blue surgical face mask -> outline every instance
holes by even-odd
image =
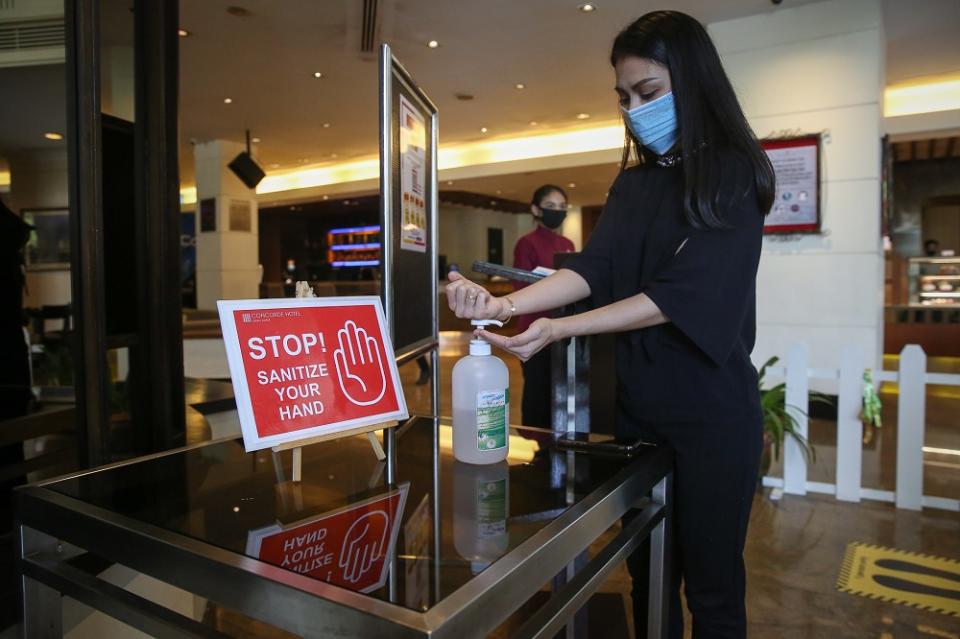
[[[674,99],[672,92],[668,93],[652,101],[629,110],[621,107],[625,119],[630,129],[643,146],[648,148],[658,155],[662,155],[671,149],[678,139],[678,125]]]

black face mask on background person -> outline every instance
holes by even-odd
[[[540,207],[541,215],[540,219],[545,226],[550,229],[556,229],[561,226],[566,216],[566,210],[557,210]]]

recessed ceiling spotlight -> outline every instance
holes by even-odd
[[[313,77],[319,79],[323,77],[323,73],[318,71],[313,73]]]
[[[325,122],[322,124],[322,128],[326,129],[330,128],[331,124],[329,122]]]
[[[63,135],[59,133],[53,132],[48,132],[44,134],[45,139],[51,140],[58,141],[63,139]]]
[[[578,6],[579,11],[586,13],[594,12],[597,8],[594,3],[587,2],[582,4]]]
[[[445,183],[448,185],[453,185],[454,183],[454,181],[453,180],[449,180]]]
[[[250,138],[252,143],[259,143],[261,142],[261,138],[257,137]]]
[[[538,124],[538,122],[533,120],[529,122],[530,127],[531,126],[537,126]]]
[[[238,6],[229,6],[226,10],[227,13],[235,17],[248,17],[252,14],[248,9]]]
[[[498,190],[500,189],[496,190],[496,194],[499,195],[503,194],[502,193],[502,190]]]
[[[275,169],[280,167],[280,164],[278,163],[271,163],[268,168]]]
[[[486,127],[481,127],[480,132],[482,133],[486,133],[488,132],[488,128]]]
[[[328,200],[329,198],[329,196],[327,195],[323,195],[322,198],[324,200]]]
[[[226,104],[232,104],[233,101],[232,98],[227,97],[229,98],[226,98],[222,101]]]
[[[515,83],[515,88],[519,90],[522,90],[526,88],[524,83],[517,83],[516,85]]]
[[[336,159],[338,156],[338,154],[336,153],[331,153],[330,156],[332,159]]]
[[[569,184],[568,182],[568,187],[571,188],[576,188],[576,183],[572,182],[570,182]]]
[[[471,94],[465,93],[456,93],[455,96],[457,100],[464,101],[470,101],[474,100],[475,96]]]
[[[187,37],[191,35],[191,34],[188,30],[181,28],[179,30],[178,28],[178,33],[179,37]]]
[[[436,49],[440,46],[439,42],[435,40],[432,40],[428,41],[427,46],[432,49]]]
[[[575,117],[579,120],[585,120],[591,118],[590,114],[586,113],[578,113]]]

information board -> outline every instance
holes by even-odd
[[[381,226],[383,230],[383,254],[382,295],[397,356],[438,340],[437,282],[439,277],[437,263],[437,178],[436,171],[437,109],[402,66],[393,57],[388,46],[383,44],[381,63]]]
[[[375,297],[345,297],[218,301],[218,308],[246,451],[341,433],[359,432],[363,427],[409,417],[380,300]]]
[[[776,196],[771,210],[765,221],[764,233],[789,233],[818,232],[820,228],[819,176],[820,135],[809,135],[790,138],[765,140],[760,141],[773,166],[776,177]]]

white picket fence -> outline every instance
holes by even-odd
[[[783,478],[764,476],[762,485],[781,489],[788,494],[803,495],[807,492],[833,494],[838,500],[856,502],[865,499],[893,502],[899,508],[918,510],[924,507],[960,511],[960,499],[923,495],[923,463],[927,384],[960,386],[960,374],[927,373],[927,356],[919,346],[909,345],[902,350],[898,371],[873,371],[875,385],[887,382],[899,384],[896,442],[896,482],[894,491],[876,489],[862,486],[863,425],[859,417],[862,403],[864,363],[861,351],[856,346],[849,346],[840,351],[840,369],[808,368],[808,346],[798,342],[789,348],[783,366],[768,368],[768,376],[785,379],[786,385],[786,404],[796,418],[803,437],[808,437],[808,418],[804,412],[808,404],[809,380],[834,380],[838,385],[836,460],[836,483],[812,482],[807,479],[807,462],[799,445],[788,437],[783,450]]]

